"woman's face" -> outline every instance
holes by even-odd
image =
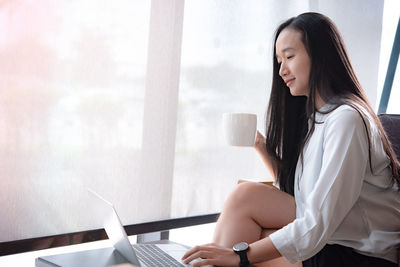
[[[301,40],[301,33],[293,29],[287,28],[282,30],[278,37],[275,45],[277,62],[280,64],[279,74],[282,78],[286,85],[290,89],[290,93],[294,96],[308,96],[309,90],[310,62],[310,58],[302,41]]]

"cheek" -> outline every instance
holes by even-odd
[[[303,82],[307,83],[308,85],[310,74],[310,68],[309,64],[303,64],[299,67],[299,71],[301,75]]]
[[[297,78],[299,78],[298,89],[300,94],[306,96],[308,95],[309,87],[309,78],[310,72],[309,68],[304,66],[302,64],[298,70],[299,71],[298,73],[300,77]]]
[[[302,74],[304,82],[308,82],[307,83],[309,82],[310,73],[309,69],[303,69],[303,74]]]

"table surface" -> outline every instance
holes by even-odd
[[[95,249],[101,248],[112,247],[112,243],[108,240],[102,240],[98,241],[69,246],[47,249],[36,251],[23,253],[4,256],[0,257],[0,267],[18,267],[22,266],[27,267],[35,267],[35,259],[39,257],[64,253],[74,252]],[[147,242],[150,243],[156,243],[161,244],[176,243],[168,240],[161,240],[159,241]],[[132,244],[136,243],[136,236],[130,236],[129,239]]]

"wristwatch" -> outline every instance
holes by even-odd
[[[248,267],[250,264],[248,260],[247,253],[248,249],[249,251],[249,246],[248,244],[244,242],[242,242],[235,244],[233,247],[233,251],[237,254],[238,254],[240,258],[240,262],[239,267]]]

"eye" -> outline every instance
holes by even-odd
[[[294,57],[294,55],[289,55],[291,56],[287,56],[287,59],[290,59]]]

